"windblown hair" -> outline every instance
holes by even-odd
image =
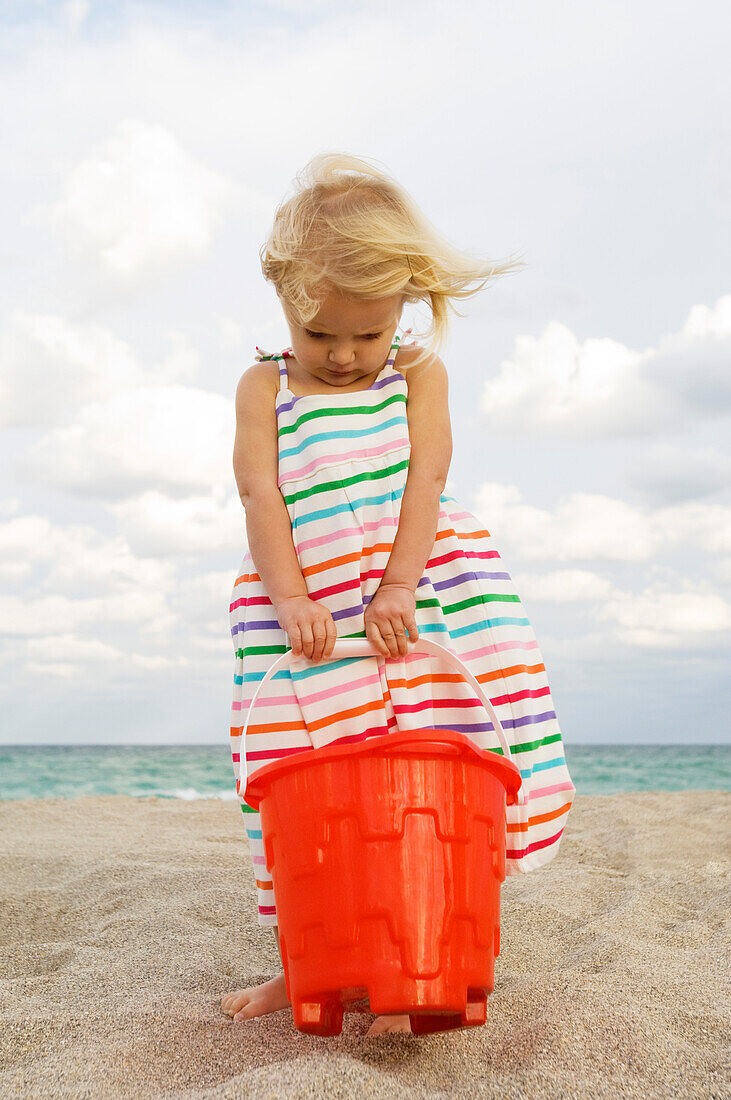
[[[319,310],[322,299],[333,289],[347,296],[364,299],[378,299],[401,293],[407,303],[425,302],[431,311],[432,327],[425,335],[429,350],[438,351],[447,337],[450,307],[459,315],[453,300],[469,298],[498,277],[525,266],[521,260],[509,259],[501,263],[483,261],[455,249],[438,233],[405,190],[395,180],[368,161],[347,154],[329,153],[317,155],[296,175],[294,193],[277,207],[270,236],[260,251],[263,276],[273,284],[283,305],[288,305],[301,324],[308,324]]]

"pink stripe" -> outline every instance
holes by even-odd
[[[300,696],[300,703],[304,705],[313,703],[343,695],[348,693],[361,687],[369,686],[380,681],[380,676],[378,670],[373,674],[369,675],[357,680],[351,681],[304,696]]]
[[[358,536],[364,531],[375,531],[382,527],[398,527],[398,517],[389,517],[383,520],[366,522],[362,527],[349,527],[298,543],[296,547],[297,552],[326,545],[352,535]]]
[[[298,704],[297,696],[293,694],[289,696],[270,697],[260,696],[257,700],[257,706],[266,707],[279,706],[283,704]],[[250,706],[252,699],[232,703],[232,710],[242,710]]]
[[[406,437],[395,441],[391,441],[378,447],[324,456],[314,460],[298,470],[292,471],[285,470],[284,477],[279,479],[280,486],[284,481],[294,480],[304,477],[314,470],[320,469],[325,462],[336,464],[350,462],[359,458],[383,456],[383,454],[410,446],[410,440]]]
[[[574,785],[570,782],[565,782],[547,787],[532,790],[528,794],[528,801],[532,801],[539,798],[555,793],[563,791],[574,791]]]
[[[353,535],[359,536],[362,531],[371,532],[384,528],[396,528],[398,524],[398,517],[389,516],[376,521],[365,522],[362,527],[348,527],[297,543],[295,547],[298,553],[302,551],[324,546]],[[440,519],[448,520],[452,517],[442,509],[439,514]]]
[[[529,650],[538,648],[538,644],[536,640],[525,642],[516,640],[491,645],[460,655],[461,661],[469,667],[471,660],[483,656],[516,649],[521,650]]]

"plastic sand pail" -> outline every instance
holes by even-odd
[[[245,799],[261,815],[266,861],[273,879],[287,991],[298,1030],[319,1035],[340,1034],[344,1010],[366,997],[373,1014],[410,1014],[412,1032],[423,1033],[485,1023],[487,994],[494,988],[494,961],[500,950],[500,886],[505,877],[506,806],[521,800],[521,780],[495,712],[481,688],[455,655],[432,642],[420,641],[409,649],[441,656],[473,683],[490,716],[506,757],[480,749],[458,731],[425,729],[385,735],[354,745],[331,745],[297,754],[259,769],[248,782]],[[338,641],[330,659],[377,654],[368,641]],[[266,679],[284,662],[282,658],[268,671]]]

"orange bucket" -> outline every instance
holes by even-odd
[[[500,886],[505,877],[506,806],[519,801],[520,772],[511,760],[478,748],[464,735],[451,730],[423,729],[377,737],[354,746],[336,744],[304,752],[260,768],[246,785],[246,802],[260,812],[267,865],[272,874],[287,991],[298,1030],[319,1035],[339,1035],[345,1009],[366,997],[374,1014],[410,1014],[412,1032],[423,1033],[482,1024],[486,1017],[486,995],[494,988],[494,961],[500,950]],[[432,642],[418,642],[416,649],[444,654],[455,665],[455,655]],[[504,734],[488,700],[489,712],[503,742]],[[337,644],[337,657],[347,652],[343,642]]]

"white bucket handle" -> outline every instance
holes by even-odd
[[[407,642],[408,648],[407,653],[425,653],[441,659],[461,674],[474,690],[488,714],[506,758],[514,763],[507,738],[493,706],[483,688],[457,655],[432,640],[420,638],[414,642]],[[338,639],[327,661],[349,658],[368,657],[376,656],[385,661],[386,659],[368,639]],[[246,721],[242,730],[242,747],[245,747],[245,739],[247,728],[257,700],[266,684],[278,670],[288,663],[292,655],[290,648],[272,664],[260,682],[251,700]],[[517,803],[524,806],[524,794],[522,784],[517,793]]]

